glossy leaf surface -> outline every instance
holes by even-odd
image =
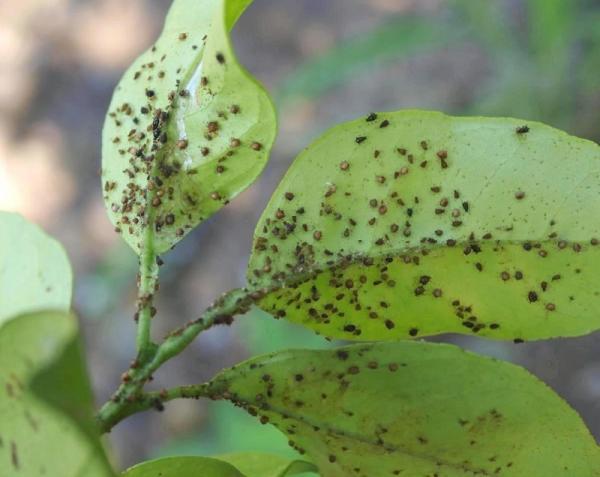
[[[0,323],[16,315],[39,310],[51,309],[68,311],[71,305],[72,283],[72,272],[66,253],[60,244],[48,236],[38,227],[28,222],[18,214],[0,212]]]
[[[600,327],[600,282],[597,271],[600,264],[600,224],[595,218],[600,212],[600,146],[541,124],[513,119],[456,118],[433,112],[404,111],[375,114],[333,128],[299,155],[276,190],[257,227],[247,278],[253,286],[273,289],[260,304],[265,311],[309,327],[328,337],[361,340],[389,340],[447,332],[473,333],[499,339],[534,339],[585,334]]]
[[[323,477],[404,475],[445,477],[488,476],[516,477],[545,475],[591,477],[600,475],[600,453],[594,440],[577,414],[544,384],[519,367],[466,352],[454,346],[407,341],[354,346],[324,351],[297,350],[273,354],[253,359],[224,372],[213,381],[215,396],[225,396],[260,418],[261,422],[270,422],[288,435],[296,448],[300,449],[316,463]]]
[[[239,452],[215,456],[220,460],[230,463],[243,473],[245,477],[284,477],[307,473],[316,471],[316,467],[312,464],[306,461],[294,460],[274,454],[270,454],[253,452]]]
[[[123,477],[246,477],[231,465],[216,459],[201,457],[169,457],[146,462],[137,465],[129,469],[122,474]]]
[[[20,477],[56,476],[67,477],[109,477],[113,475],[95,431],[92,415],[92,397],[78,340],[75,320],[71,315],[57,312],[41,312],[13,318],[0,327],[0,445],[0,475]]]
[[[230,43],[229,31],[251,0],[175,0],[168,14],[163,32],[155,44],[134,62],[117,87],[110,105],[103,132],[103,184],[105,201],[111,221],[131,247],[139,253],[142,241],[161,253],[169,249],[194,227],[221,208],[231,199],[253,182],[265,165],[276,131],[274,108],[266,92],[237,62]]]

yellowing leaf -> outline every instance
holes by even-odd
[[[462,477],[489,476],[513,477],[538,476],[567,477],[596,477],[600,475],[600,454],[597,445],[577,414],[546,386],[522,368],[466,352],[454,346],[404,341],[351,346],[334,350],[318,351],[304,350],[286,351],[252,359],[222,373],[211,384],[214,397],[226,397],[265,423],[270,422],[287,434],[295,448],[305,453],[314,461],[322,477],[415,476]]]
[[[600,212],[600,146],[538,123],[499,118],[456,118],[433,112],[403,111],[375,114],[332,128],[299,155],[278,187],[257,226],[247,278],[253,286],[270,290],[259,306],[270,313],[304,325],[328,337],[356,340],[389,340],[447,332],[474,333],[492,338],[521,340],[585,334],[600,327],[600,282],[597,271],[600,266],[600,224],[595,218]]]

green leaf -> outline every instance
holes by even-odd
[[[122,474],[123,477],[246,477],[230,465],[217,459],[201,457],[185,457],[169,457],[146,462],[137,465],[129,469]]]
[[[406,475],[457,477],[478,475],[512,477],[551,475],[555,477],[591,477],[600,475],[600,454],[594,440],[576,413],[544,384],[523,369],[514,365],[466,352],[455,346],[415,342],[401,342],[353,346],[323,351],[298,350],[272,354],[250,360],[222,373],[212,383],[215,396],[225,396],[260,418],[261,422],[269,421],[289,436],[295,447],[306,452],[314,461],[323,477]]]
[[[142,242],[152,245],[157,254],[167,251],[194,227],[217,211],[253,182],[265,166],[276,132],[274,108],[267,93],[237,62],[230,41],[228,32],[251,0],[175,0],[167,17],[163,33],[153,46],[133,63],[117,87],[110,106],[103,132],[103,177],[104,196],[110,219],[129,245],[139,253]]]
[[[283,477],[301,474],[308,472],[317,472],[316,466],[308,462],[299,460],[294,460],[274,454],[259,453],[253,452],[241,452],[214,456],[218,459],[230,463],[243,473],[247,477]]]
[[[437,17],[403,16],[384,23],[360,36],[342,42],[320,56],[301,65],[284,81],[278,94],[279,101],[284,101],[298,97],[309,97],[318,96],[329,89],[354,77],[356,73],[390,59],[414,54],[457,42],[464,37],[464,29],[456,28],[448,28],[447,24],[437,21]]]
[[[502,118],[456,118],[433,112],[403,111],[369,116],[331,129],[299,155],[274,193],[257,226],[247,277],[252,286],[269,291],[259,304],[265,311],[304,325],[328,337],[356,340],[389,340],[447,332],[474,333],[498,339],[534,339],[585,334],[600,327],[600,283],[596,274],[600,263],[600,226],[595,218],[600,212],[600,146],[538,123]]]
[[[113,475],[95,430],[92,418],[92,397],[82,358],[75,319],[69,314],[58,312],[40,312],[17,317],[5,323],[0,329],[0,432],[0,476],[15,476],[109,477]]]
[[[45,309],[66,310],[70,309],[72,289],[72,272],[66,253],[60,244],[48,236],[38,227],[28,222],[19,215],[0,211],[0,323],[16,315]]]

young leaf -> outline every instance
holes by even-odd
[[[243,473],[245,477],[283,477],[318,471],[312,463],[299,460],[294,460],[274,454],[270,454],[251,452],[240,452],[214,456],[218,459],[230,463]]]
[[[123,473],[121,477],[246,477],[229,464],[216,459],[201,457],[183,457],[169,457],[146,462],[134,466]]]
[[[546,386],[522,368],[466,352],[455,346],[415,342],[358,345],[325,351],[296,350],[273,354],[253,359],[224,372],[212,382],[214,396],[224,396],[258,416],[263,423],[269,421],[289,436],[295,447],[304,451],[317,465],[323,477],[410,475],[461,477],[490,476],[516,477],[551,475],[555,477],[596,477],[600,475],[600,452],[594,440],[577,414]]]
[[[168,14],[163,32],[155,44],[132,64],[115,90],[103,131],[103,179],[104,196],[110,219],[131,247],[139,253],[142,240],[158,254],[168,250],[195,226],[217,211],[253,182],[265,165],[276,131],[274,108],[266,92],[238,63],[231,46],[228,32],[251,0],[175,0]]]
[[[257,226],[248,275],[251,285],[269,290],[260,305],[264,310],[309,327],[326,336],[353,340],[389,340],[447,332],[474,333],[500,339],[534,339],[585,334],[600,327],[600,283],[596,272],[600,264],[600,225],[595,218],[600,212],[600,146],[541,124],[513,119],[456,118],[433,112],[406,111],[376,114],[335,127],[300,154],[276,190]]]
[[[10,318],[24,313],[48,309],[68,311],[71,303],[72,285],[72,271],[66,253],[60,244],[48,236],[38,227],[28,222],[18,214],[0,212],[0,324]]]
[[[110,468],[95,430],[92,418],[92,398],[84,367],[74,318],[66,313],[56,312],[41,312],[17,317],[6,322],[0,328],[0,416],[0,476],[14,476],[110,477],[114,475]]]

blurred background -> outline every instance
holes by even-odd
[[[499,115],[542,121],[588,139],[600,140],[600,0],[255,0],[233,32],[239,58],[271,91],[279,108],[280,132],[268,169],[254,186],[194,232],[165,259],[155,330],[156,337],[196,316],[222,292],[242,285],[254,226],[273,189],[297,153],[327,127],[372,111],[408,108],[435,109],[458,115]],[[106,217],[100,189],[100,131],[112,91],[127,65],[157,37],[170,0],[0,0],[0,209],[18,211],[45,228],[65,245],[76,271],[76,305],[87,344],[89,366],[99,404],[113,392],[133,356],[136,258],[114,232]],[[252,418],[224,403],[180,401],[169,404],[163,413],[150,412],[128,419],[109,436],[119,466],[125,467],[146,458],[176,453],[210,454],[236,450],[268,450],[290,454],[285,438],[271,427],[257,425]],[[452,336],[438,338],[524,365],[544,380],[580,412],[595,436],[600,439],[600,332],[587,337],[517,345]],[[325,347],[330,345],[309,332],[254,311],[228,327],[213,329],[155,376],[154,388],[201,382],[222,368],[249,356],[288,347]]]

